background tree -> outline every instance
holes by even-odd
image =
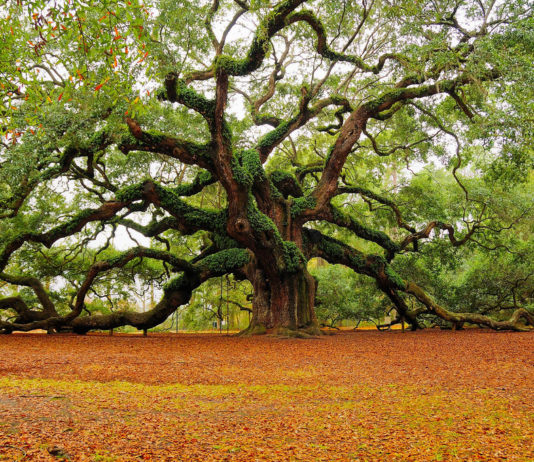
[[[151,5],[128,1],[55,3],[43,1],[12,2],[2,11],[1,92],[3,104],[0,114],[2,131],[0,202],[0,278],[7,283],[0,307],[15,317],[0,323],[4,331],[36,329],[85,331],[129,325],[144,329],[157,325],[190,299],[193,291],[205,281],[230,273],[253,284],[251,333],[273,332],[303,335],[319,333],[314,308],[316,282],[306,269],[309,258],[320,257],[371,278],[413,328],[428,313],[454,323],[470,322],[498,329],[526,330],[534,319],[520,299],[509,319],[500,321],[484,314],[446,309],[406,272],[395,271],[414,254],[425,253],[425,242],[491,248],[505,229],[513,229],[531,213],[532,196],[511,215],[502,210],[506,190],[520,187],[532,170],[532,63],[534,36],[531,5],[521,1],[450,1],[428,2],[365,0],[361,2],[286,0],[273,5],[267,1],[155,2]],[[106,276],[142,272],[139,261],[152,260],[159,279],[166,279],[161,300],[145,313],[120,310],[107,314],[90,313],[86,301],[92,288]],[[439,184],[408,172],[441,164],[456,184],[453,201],[445,196]],[[111,252],[115,231],[130,231],[130,249]],[[73,254],[80,256],[79,279],[64,275]],[[39,308],[15,291],[26,287],[34,292]],[[57,265],[40,265],[38,255],[58,261]],[[69,302],[62,292],[76,293]]]
[[[318,285],[316,297],[316,315],[320,324],[329,327],[336,328],[339,323],[344,320],[352,321],[357,327],[362,322],[367,322],[379,325],[381,319],[386,316],[391,305],[382,292],[376,289],[368,278],[361,276],[355,275],[353,271],[340,265],[329,265],[327,266],[319,266],[311,272],[316,277]]]

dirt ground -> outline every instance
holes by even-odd
[[[0,337],[0,460],[31,460],[116,461],[288,460],[475,461],[505,460],[534,461],[534,333],[501,333],[478,330],[452,332],[431,330],[420,332],[346,332],[314,339],[241,338],[204,334],[151,334],[146,338],[139,336],[13,334]]]

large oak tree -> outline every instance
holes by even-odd
[[[518,305],[507,321],[481,314],[456,312],[436,303],[424,288],[394,271],[395,260],[421,251],[428,240],[447,241],[452,248],[475,243],[491,249],[493,239],[529,214],[497,221],[491,188],[480,194],[469,190],[469,178],[485,176],[489,184],[519,184],[532,170],[532,66],[534,35],[531,4],[522,1],[460,0],[263,1],[157,2],[152,3],[72,1],[59,3],[42,1],[12,2],[2,11],[1,96],[0,122],[3,139],[0,149],[0,280],[4,281],[0,310],[7,314],[0,322],[2,331],[38,329],[81,332],[130,325],[143,329],[156,326],[189,301],[195,289],[206,280],[231,273],[252,283],[252,321],[246,333],[319,333],[314,308],[316,281],[307,271],[308,260],[319,257],[373,279],[406,321],[416,328],[419,316],[430,313],[458,325],[467,322],[499,329],[528,330],[534,323],[534,315]],[[456,220],[442,221],[437,203],[435,218],[423,222],[417,201],[398,201],[397,175],[442,162],[461,193]],[[147,312],[120,310],[107,314],[91,312],[87,299],[106,276],[119,286],[138,272],[168,275],[160,302]],[[123,251],[112,250],[113,237],[119,228],[144,235],[146,240]],[[362,215],[353,204],[368,205],[368,212]],[[193,242],[192,256],[182,249]]]

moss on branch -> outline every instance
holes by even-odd
[[[241,160],[243,167],[248,173],[252,178],[254,182],[264,180],[266,179],[265,171],[261,162],[259,152],[255,149],[249,149],[241,152]]]
[[[196,194],[201,191],[204,187],[214,183],[217,181],[210,172],[206,171],[202,171],[198,173],[198,174],[193,181],[194,182],[181,184],[171,190],[173,193],[179,196],[190,196]]]
[[[283,241],[283,254],[285,271],[289,273],[295,273],[304,268],[307,262],[306,258],[301,251],[294,242],[288,241]]]
[[[313,209],[316,205],[316,199],[312,196],[303,196],[305,197],[294,198],[290,208],[291,217],[295,218],[300,215],[305,211],[309,209]]]
[[[302,188],[296,178],[292,173],[281,170],[273,170],[269,175],[270,179],[278,191],[286,198],[290,196],[297,198],[301,197],[303,194]]]
[[[176,96],[175,100],[189,108],[194,110],[207,118],[212,119],[214,116],[216,104],[214,100],[209,100],[187,85],[183,79],[176,79]]]
[[[144,199],[145,190],[145,186],[147,182],[151,181],[150,178],[139,183],[132,185],[127,186],[120,189],[115,193],[115,197],[120,201],[127,202],[132,202],[138,200]]]
[[[207,270],[214,276],[224,275],[242,267],[248,263],[250,259],[250,254],[246,249],[238,248],[232,248],[217,252],[217,253],[207,256],[195,265],[202,270]]]
[[[374,242],[386,250],[390,256],[400,251],[401,247],[387,236],[384,232],[371,229],[361,223],[353,217],[345,214],[335,206],[331,206],[332,218],[332,222],[337,225],[348,229],[355,233],[359,237],[366,240]]]
[[[161,207],[173,215],[182,220],[189,225],[201,229],[219,232],[225,230],[226,220],[227,216],[225,211],[220,211],[201,209],[193,206],[182,200],[172,189],[164,187],[154,183],[154,189]]]
[[[246,249],[236,248],[228,249],[209,255],[198,262],[194,266],[194,271],[188,271],[168,281],[164,286],[164,290],[166,294],[173,292],[188,291],[192,290],[202,282],[212,277],[220,276],[229,273],[242,267],[248,263],[250,259],[250,254]]]
[[[342,264],[352,269],[357,273],[367,275],[385,283],[395,289],[405,290],[406,285],[402,278],[393,270],[385,258],[379,255],[367,255],[343,242],[323,234],[315,229],[304,228],[304,236],[306,240],[306,245],[307,251],[310,256],[319,256],[334,264]]]
[[[270,39],[287,24],[286,18],[293,10],[306,0],[285,0],[277,4],[265,17],[258,26],[250,47],[245,57],[240,59],[233,58],[227,55],[218,56],[215,61],[213,68],[214,71],[223,70],[230,75],[237,76],[246,75],[254,71],[259,68],[268,51]]]
[[[257,148],[261,150],[269,149],[273,146],[279,142],[284,139],[289,130],[290,126],[290,122],[284,121],[279,124],[277,128],[268,132],[268,133],[261,137],[257,144]]]

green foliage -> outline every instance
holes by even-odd
[[[347,215],[334,206],[332,209],[334,223],[339,224],[348,228],[356,234],[356,236],[369,241],[374,242],[390,252],[395,253],[399,251],[400,249],[399,245],[392,241],[388,235],[382,231],[376,230],[362,224],[355,218],[353,216]]]
[[[371,322],[378,322],[385,314],[386,306],[384,298],[372,285],[369,280],[354,274],[350,269],[337,265],[318,266],[311,273],[318,279],[318,285],[316,298],[317,306],[316,315],[323,324],[334,326],[345,320],[356,322],[362,321]]]

